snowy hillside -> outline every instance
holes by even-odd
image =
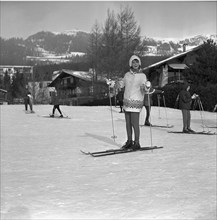
[[[87,33],[87,34],[89,33],[81,30],[75,29],[73,30],[68,30],[61,32],[51,32],[54,33],[56,35],[62,35],[75,36],[80,32]]]
[[[73,60],[77,61],[83,59],[83,56],[87,53],[87,49],[89,45],[90,39],[90,33],[80,30],[68,30],[61,32],[56,32],[42,31],[37,33],[30,36],[26,40],[16,38],[9,40],[2,41],[2,51],[1,51],[3,59],[0,60],[5,64],[14,62],[18,64],[23,62],[23,60],[30,60],[36,63],[41,61],[51,63],[56,63],[69,62]],[[145,56],[172,56],[179,53],[183,51],[183,44],[186,44],[186,51],[201,44],[208,39],[212,39],[217,43],[217,35],[211,34],[209,35],[200,35],[191,37],[184,39],[178,39],[168,38],[164,39],[158,38],[153,38],[146,36],[141,37],[144,49],[143,54]],[[15,54],[15,58],[11,58],[11,54]]]
[[[161,39],[163,38],[158,38],[142,37],[142,39],[145,43],[147,49],[144,54],[147,56],[155,56],[174,55],[183,52],[183,44],[187,45],[186,46],[186,50],[189,50],[197,46],[202,44],[208,40],[209,39],[211,39],[215,41],[213,42],[217,42],[217,35],[209,34],[211,35],[200,35],[183,39],[171,38],[167,38]]]
[[[193,48],[201,44],[207,40],[208,39],[214,39],[216,42],[217,36],[217,35],[200,35],[198,36],[192,37],[184,39],[164,38],[166,39],[143,37],[142,40],[144,41],[146,46],[146,50],[144,51],[144,55],[147,56],[163,56],[168,55],[170,56],[183,52],[183,44],[186,44],[186,50],[192,49]],[[67,44],[67,50],[61,54],[57,54],[52,51],[49,51],[42,48],[43,46],[44,38],[39,38],[37,41],[37,38],[34,38],[34,42],[38,45],[34,48],[37,52],[38,56],[33,56],[35,57],[28,56],[27,59],[42,60],[44,61],[47,60],[55,62],[69,62],[71,58],[75,57],[76,56],[83,56],[87,53],[83,52],[76,52],[70,51],[73,44],[72,40],[70,40]],[[60,36],[64,35],[76,37],[79,33],[86,33],[79,30],[67,30],[69,31],[61,32],[55,32],[55,36]]]

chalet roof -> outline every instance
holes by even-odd
[[[33,66],[28,66],[14,65],[0,65],[0,68],[33,68]]]
[[[60,78],[61,80],[61,78],[65,78],[66,75],[72,76],[83,80],[86,81],[91,82],[93,79],[93,75],[91,73],[83,71],[76,71],[72,70],[62,69],[63,70],[59,70],[59,75],[57,70],[56,72],[55,70],[55,74],[57,74],[57,75],[50,84],[49,87],[50,87],[54,86],[55,82]],[[99,83],[102,82],[106,83],[102,80],[98,80]]]
[[[88,72],[80,71],[76,71],[63,69],[62,72],[63,73],[65,73],[75,77],[78,78],[82,79],[86,81],[92,81],[93,75]]]
[[[188,54],[198,50],[204,45],[202,44],[189,50],[175,55],[173,56],[158,62],[148,66],[148,67],[143,68],[143,71],[149,70],[149,69],[157,67],[165,64],[173,60],[174,59],[182,57],[187,55]]]
[[[1,89],[0,88],[0,92],[7,93],[7,90]]]
[[[189,67],[185,64],[183,63],[175,63],[173,64],[169,64],[169,68],[170,67],[173,69],[185,69]]]
[[[85,81],[91,81],[92,79],[92,77],[89,72],[80,71],[76,71],[64,69],[56,71],[55,70],[55,74],[56,76],[50,84],[49,87],[53,87],[55,84],[55,83],[58,79],[62,79],[63,78],[67,75],[76,77],[77,78],[81,79]]]

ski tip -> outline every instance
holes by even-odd
[[[164,147],[162,146],[149,146],[151,147],[147,147],[147,149],[152,149],[150,150],[155,149],[159,149]]]
[[[168,133],[179,134],[191,134],[206,135],[216,135],[217,133],[215,132],[209,132],[211,131],[207,132],[204,131],[200,132],[196,132],[198,131],[186,133],[181,131],[168,131]]]
[[[88,152],[87,152],[80,150],[80,152],[86,155],[90,155],[92,153]]]

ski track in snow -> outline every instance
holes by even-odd
[[[47,219],[51,220],[74,219],[133,219],[156,220],[216,220],[216,151],[217,135],[208,136],[202,135],[168,134],[169,130],[182,130],[182,119],[181,112],[176,109],[152,107],[151,114],[151,123],[165,125],[169,122],[174,128],[153,128],[150,132],[150,127],[140,127],[141,146],[151,146],[150,133],[152,131],[153,144],[165,148],[151,151],[146,151],[95,158],[82,154],[79,150],[95,151],[119,148],[126,140],[124,114],[119,113],[119,108],[113,107],[114,126],[116,142],[110,137],[113,136],[110,107],[106,106],[97,107],[61,106],[64,115],[69,116],[69,120],[38,117],[37,115],[49,115],[52,109],[51,105],[34,105],[35,114],[25,114],[23,105],[1,105],[1,219],[41,220]],[[192,111],[192,129],[199,131],[206,129],[201,127],[201,116],[199,111]],[[216,125],[216,113],[204,112],[204,122]],[[143,112],[140,119],[141,124],[144,119],[145,113]],[[217,129],[210,128],[215,133]]]

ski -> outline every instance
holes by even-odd
[[[25,111],[26,114],[34,114],[36,112],[32,111]]]
[[[201,125],[201,127],[206,128],[217,128],[217,126],[215,125]]]
[[[141,151],[152,150],[163,148],[163,146],[157,147],[158,146],[154,146],[150,147],[141,147],[141,148],[137,150],[129,149],[125,150],[121,149],[113,149],[104,151],[92,152],[85,152],[81,150],[82,153],[86,155],[89,155],[93,157],[97,157],[106,156],[118,154],[128,153]]]
[[[122,149],[111,149],[107,150],[94,152],[87,152],[80,150],[82,153],[88,155],[93,154],[97,154],[108,153],[112,152],[125,151]]]
[[[181,134],[192,134],[207,135],[216,135],[216,133],[214,132],[209,132],[211,131],[207,132],[203,131],[201,132],[197,132],[185,133],[181,131],[168,131],[168,133]]]
[[[38,115],[38,117],[50,118],[61,119],[72,119],[70,117],[66,116],[62,117],[56,116],[52,117],[49,115]]]
[[[151,127],[157,127],[162,128],[172,128],[175,126],[173,125],[151,125]],[[139,125],[142,127],[150,127],[149,125]]]
[[[50,113],[49,116],[51,118],[60,118],[61,119],[65,118],[66,119],[70,119],[68,118],[70,117],[66,116],[61,117],[56,115],[52,116]]]

